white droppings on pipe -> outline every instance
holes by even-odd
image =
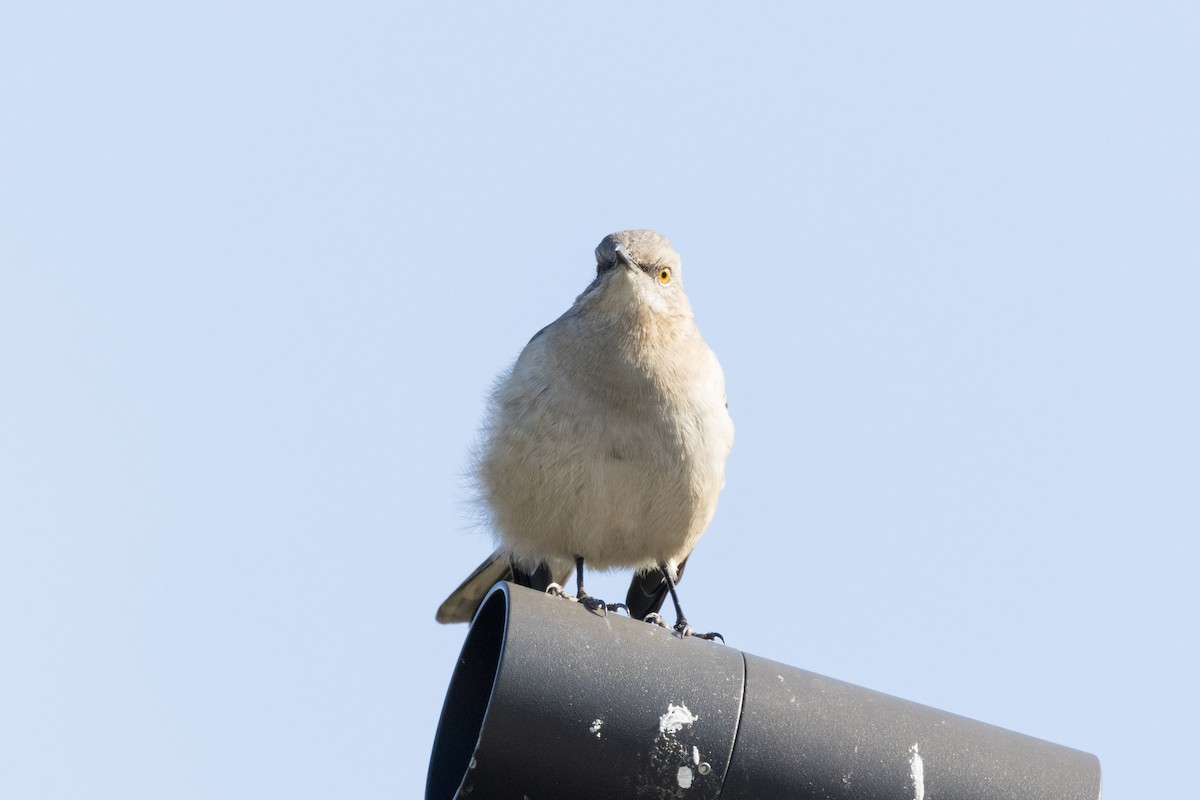
[[[603,725],[603,720],[598,718],[594,720],[589,728],[589,732],[593,734],[598,738],[601,738],[601,729]]]
[[[677,775],[677,781],[679,786],[684,789],[687,789],[691,787],[693,780],[693,769],[687,766],[682,766],[678,768]]]
[[[699,766],[700,762],[700,753],[697,746],[693,746],[692,750],[693,756],[693,763]]]
[[[684,725],[689,725],[698,720],[698,716],[694,715],[685,705],[669,703],[667,712],[661,716],[659,729],[660,733],[675,733],[681,730]]]
[[[914,800],[924,800],[925,791],[924,782],[924,767],[923,760],[919,752],[919,745],[915,743],[911,749],[910,767],[914,788]]]

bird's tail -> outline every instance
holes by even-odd
[[[552,581],[561,583],[567,580],[571,569],[569,563],[558,570],[560,574],[554,575],[544,562],[537,570],[529,573],[513,564],[509,555],[498,548],[442,603],[437,612],[436,619],[441,623],[470,622],[490,588],[499,581],[508,581],[540,591],[545,591]]]
[[[512,579],[512,566],[508,555],[497,549],[456,588],[437,610],[436,619],[440,623],[470,622],[489,589],[499,581]]]

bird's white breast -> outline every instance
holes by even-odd
[[[648,322],[668,326],[648,333],[621,321],[567,314],[532,341],[493,397],[493,408],[485,432],[478,473],[502,545],[530,569],[543,560],[584,558],[591,567],[649,568],[665,561],[673,566],[688,554],[712,517],[724,478],[724,464],[732,443],[733,427],[725,407],[723,377],[717,360],[704,343],[689,316]]]

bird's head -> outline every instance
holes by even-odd
[[[666,237],[652,230],[628,230],[607,235],[596,248],[597,276],[588,292],[595,290],[611,301],[622,301],[666,313],[690,313],[690,306],[683,291],[681,263],[680,258]]]

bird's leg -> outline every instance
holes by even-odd
[[[583,586],[584,566],[584,560],[583,556],[576,556],[577,600],[591,611],[601,611],[605,613],[622,609],[628,612],[628,607],[621,603],[609,604],[601,599],[592,597],[587,594]]]
[[[678,598],[675,583],[671,576],[669,567],[665,564],[661,564],[660,569],[667,583],[668,589],[676,611],[677,621],[674,627],[675,632],[681,637],[692,636],[708,640],[719,639],[724,643],[724,637],[719,633],[714,632],[702,633],[695,633],[687,621]]]
[[[595,611],[599,610],[606,611],[606,607],[604,601],[597,598],[593,598],[587,594],[584,588],[584,558],[581,556],[576,556],[576,566],[577,600],[590,610]]]
[[[583,586],[584,578],[584,560],[582,556],[576,556],[575,562],[576,570],[577,596],[580,600],[587,596]]]

